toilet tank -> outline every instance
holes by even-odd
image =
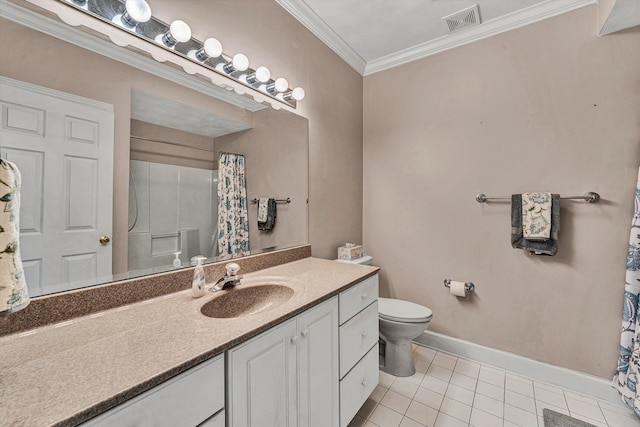
[[[372,256],[364,254],[362,257],[356,259],[350,260],[345,260],[337,259],[338,262],[351,263],[365,265],[371,265],[372,263]]]

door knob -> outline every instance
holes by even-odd
[[[99,240],[100,244],[104,246],[108,244],[110,241],[110,237],[105,235],[102,235]]]

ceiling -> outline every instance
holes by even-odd
[[[283,7],[362,75],[370,74],[390,68],[458,46],[561,14],[597,2],[597,0],[276,0]],[[447,25],[442,18],[477,4],[479,8],[480,23],[450,33]]]

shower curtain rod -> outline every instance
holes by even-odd
[[[582,200],[586,201],[589,203],[597,203],[600,199],[600,195],[595,192],[588,192],[582,196],[559,197],[565,200],[569,199]],[[491,200],[511,200],[511,197],[490,197],[483,194],[478,194],[474,199],[479,203],[484,203]]]
[[[185,144],[169,141],[161,140],[150,138],[131,135],[130,134],[130,138],[135,139],[141,140],[161,143],[187,148],[197,150],[215,153],[219,153],[218,152],[212,149],[201,148]]]

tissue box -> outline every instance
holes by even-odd
[[[346,260],[348,261],[360,258],[364,255],[362,245],[346,244],[346,245],[338,248],[338,259],[342,260]]]

